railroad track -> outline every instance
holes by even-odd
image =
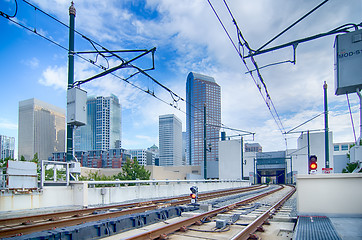
[[[262,230],[262,226],[283,204],[287,199],[293,195],[296,190],[294,186],[280,186],[279,188],[245,199],[241,201],[190,217],[176,221],[160,227],[150,230],[143,229],[142,233],[130,236],[129,232],[127,236],[118,238],[121,239],[133,240],[154,239],[191,239],[195,238],[202,239],[226,239],[241,240],[252,239],[253,233],[258,230]],[[223,232],[223,229],[217,230],[213,227],[211,227],[213,223],[212,219],[219,214],[223,214],[235,211],[242,206],[274,194],[280,194],[275,198],[279,198],[275,202],[261,212],[254,220],[247,224],[238,223],[236,222],[228,236],[215,235]],[[229,226],[225,226],[225,228],[230,227],[226,230],[231,230],[230,224]],[[188,232],[197,231],[194,235]],[[203,227],[201,226],[209,224],[209,226]],[[282,193],[276,193],[278,192],[284,192]]]
[[[84,209],[51,213],[30,216],[9,218],[5,219],[0,219],[0,238],[15,236],[19,236],[35,232],[76,225],[84,223],[98,221],[98,220],[114,218],[126,215],[145,212],[150,210],[159,209],[165,207],[187,204],[191,201],[189,196],[182,196],[180,197],[174,197],[142,202],[115,205]],[[201,201],[228,195],[236,194],[266,188],[266,186],[252,186],[250,187],[242,188],[218,191],[217,192],[199,193],[199,200]]]

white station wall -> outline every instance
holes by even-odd
[[[361,189],[362,183],[362,173],[356,173],[354,174],[328,174],[306,175],[297,175],[297,206],[299,215],[312,215],[335,216],[351,216],[362,217],[362,203],[361,205],[362,193]]]
[[[241,157],[241,141],[239,140],[229,140],[227,141],[220,141],[219,144],[219,179],[230,179],[234,180],[241,179],[242,162]]]

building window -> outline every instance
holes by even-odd
[[[341,149],[342,151],[347,150],[348,150],[348,145],[341,145]]]
[[[334,147],[334,151],[339,151],[339,145],[335,145]]]

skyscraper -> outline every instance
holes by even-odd
[[[87,125],[77,128],[75,132],[75,151],[105,150],[121,148],[121,106],[118,99],[114,94],[109,97],[100,96],[96,97],[89,97],[87,101]]]
[[[15,140],[15,138],[14,137],[10,137],[2,135],[0,135],[0,159],[4,159],[8,157],[9,157],[12,159],[14,159]]]
[[[35,153],[38,153],[39,160],[46,160],[51,157],[53,152],[61,152],[65,151],[65,110],[45,102],[33,98],[19,102],[19,119],[18,142],[18,157],[24,156],[28,160],[32,159]]]
[[[190,72],[187,78],[186,87],[186,99],[187,103],[186,108],[187,115],[186,117],[187,125],[186,123],[187,141],[187,152],[186,156],[188,165],[202,165],[204,161],[204,106],[206,106],[206,138],[207,146],[211,146],[211,151],[207,151],[207,162],[218,161],[218,149],[219,133],[221,122],[221,97],[220,86],[215,82],[214,78],[191,72]]]
[[[167,115],[163,115],[159,116],[159,135],[160,157],[160,166],[165,166],[182,165],[182,125],[181,120],[171,113]]]

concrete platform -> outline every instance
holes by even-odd
[[[343,240],[361,240],[362,238],[362,218],[330,218],[330,219],[336,230],[340,236]]]

